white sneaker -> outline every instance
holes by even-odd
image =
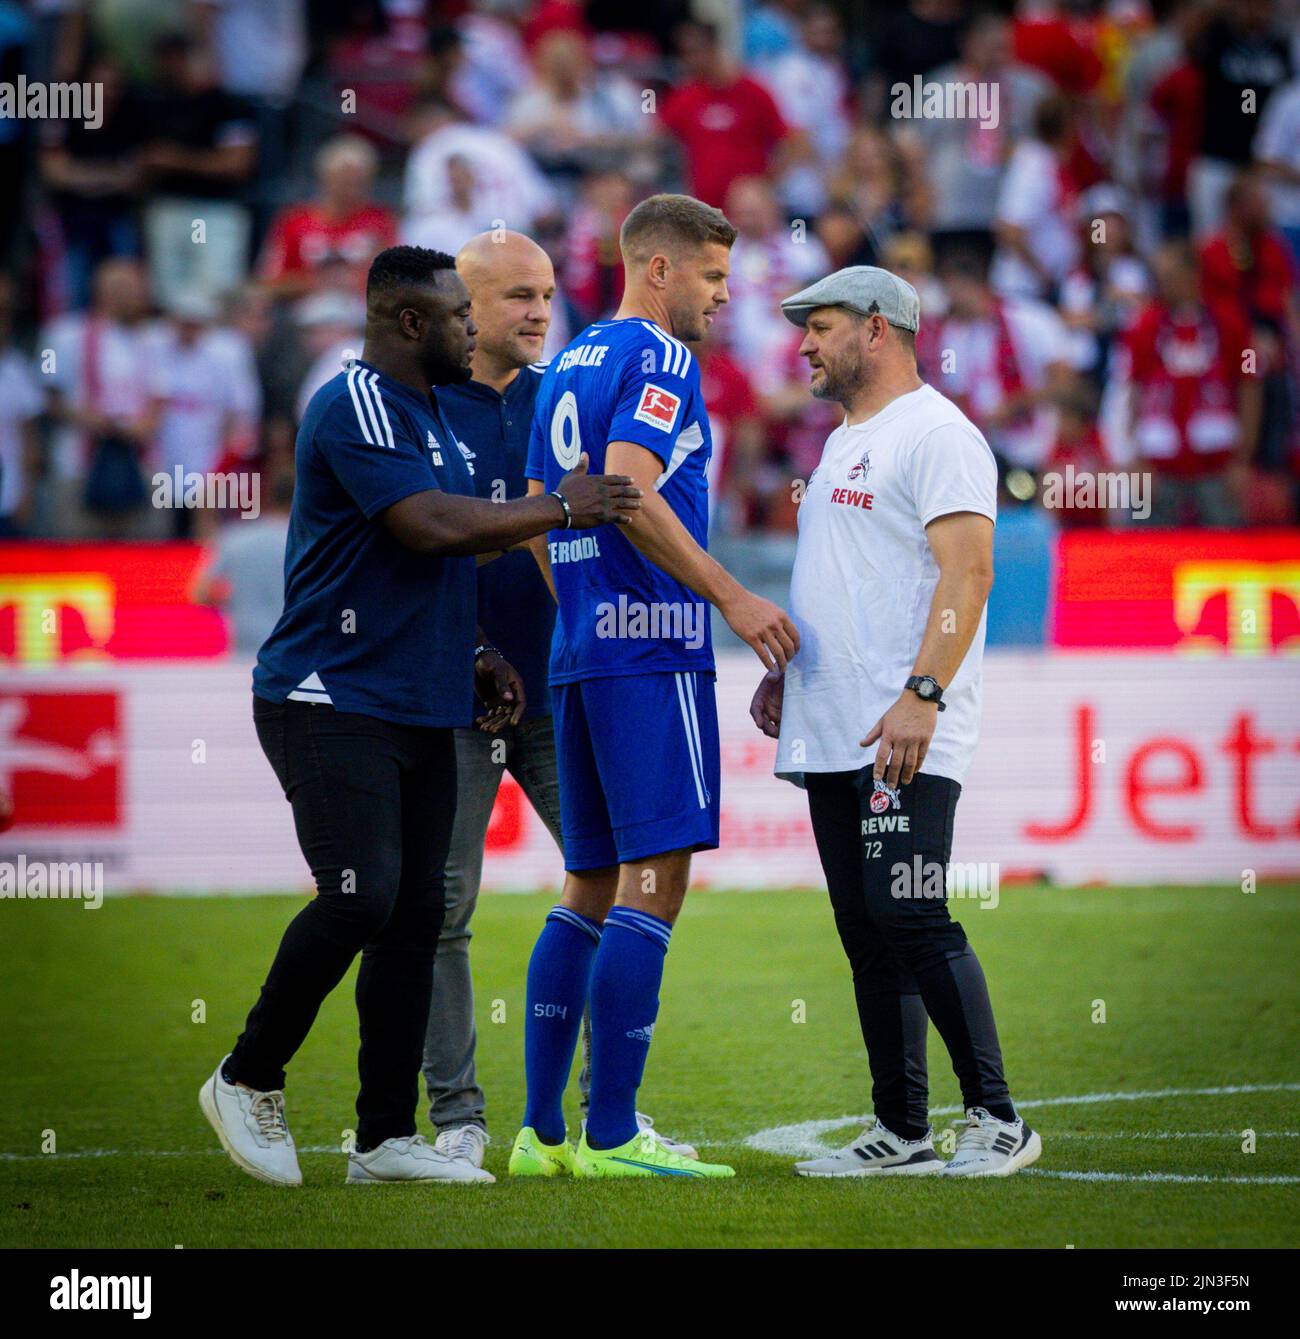
[[[635,1118],[639,1132],[648,1133],[656,1143],[670,1152],[688,1158],[698,1160],[699,1154],[695,1147],[687,1143],[675,1140],[654,1129],[654,1122],[652,1118],[640,1112],[635,1112]]]
[[[352,1152],[349,1156],[347,1185],[414,1182],[474,1183],[487,1184],[495,1183],[495,1177],[479,1167],[448,1157],[429,1144],[423,1135],[386,1139],[376,1148],[364,1153]]]
[[[929,1132],[920,1140],[910,1141],[893,1134],[878,1119],[874,1119],[854,1142],[835,1152],[819,1158],[797,1162],[794,1167],[797,1174],[810,1177],[858,1177],[878,1175],[923,1175],[940,1172],[945,1165],[934,1151],[932,1136]]]
[[[655,1129],[653,1118],[638,1111],[635,1115],[638,1133],[648,1133],[653,1141],[666,1150],[679,1156],[699,1160],[698,1150],[690,1144],[672,1139]],[[586,1119],[581,1121],[581,1130],[586,1131]]]
[[[225,1081],[220,1073],[227,1055],[199,1091],[199,1105],[215,1131],[223,1147],[234,1163],[253,1177],[273,1185],[301,1186],[302,1180],[294,1143],[285,1118],[284,1091],[257,1092]]]
[[[967,1124],[958,1137],[954,1157],[943,1166],[943,1174],[949,1176],[1008,1176],[1036,1161],[1042,1153],[1041,1138],[1019,1118],[1012,1122],[1000,1121],[983,1108],[977,1107],[967,1110]]]
[[[483,1127],[475,1123],[466,1123],[443,1131],[437,1135],[434,1146],[436,1151],[453,1160],[466,1162],[477,1169],[483,1166],[485,1150],[491,1138]]]

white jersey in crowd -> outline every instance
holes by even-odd
[[[898,698],[913,671],[940,573],[924,528],[938,516],[971,511],[996,520],[997,471],[992,452],[978,429],[945,397],[927,384],[894,400],[869,420],[832,431],[798,510],[798,540],[788,608],[799,631],[802,645],[786,671],[776,775],[802,785],[803,774],[857,770],[874,761],[877,745],[864,749],[858,744]],[[985,615],[979,626],[957,674],[944,689],[944,703],[921,771],[962,781],[978,739]]]

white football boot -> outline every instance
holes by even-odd
[[[647,1133],[655,1143],[667,1151],[686,1158],[699,1160],[698,1150],[692,1145],[674,1139],[656,1130],[653,1119],[647,1115],[637,1111],[635,1117],[638,1133]],[[581,1130],[585,1132],[587,1120],[583,1119],[581,1123]]]
[[[433,1182],[468,1184],[492,1184],[496,1178],[488,1172],[465,1161],[451,1158],[440,1152],[421,1135],[387,1139],[366,1153],[353,1152],[349,1154],[346,1183],[350,1185]]]
[[[215,1131],[223,1147],[234,1163],[253,1177],[273,1185],[301,1186],[302,1178],[296,1155],[296,1149],[285,1118],[285,1102],[283,1090],[260,1092],[225,1082],[221,1073],[227,1055],[199,1091],[199,1105]]]
[[[482,1168],[486,1147],[491,1141],[487,1131],[480,1125],[471,1122],[447,1129],[439,1133],[434,1144],[435,1150],[454,1161],[463,1161],[475,1168]]]
[[[1006,1122],[993,1117],[985,1108],[975,1107],[967,1111],[967,1124],[959,1134],[954,1155],[941,1169],[945,1176],[1004,1177],[1034,1163],[1042,1153],[1041,1138],[1018,1117],[1014,1122]]]
[[[697,1149],[690,1144],[676,1140],[654,1129],[654,1122],[652,1118],[640,1112],[636,1112],[635,1116],[638,1132],[648,1132],[653,1140],[668,1151],[683,1157],[698,1160],[699,1156]]]
[[[796,1162],[795,1172],[801,1176],[833,1178],[885,1175],[925,1175],[941,1171],[945,1164],[934,1151],[932,1136],[929,1132],[921,1140],[909,1141],[895,1135],[876,1118],[865,1128],[857,1139],[840,1150],[819,1158]]]

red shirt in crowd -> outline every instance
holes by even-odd
[[[692,81],[681,85],[670,93],[662,108],[662,121],[685,148],[691,195],[721,208],[730,184],[739,177],[766,173],[775,147],[789,131],[771,95],[759,82],[742,75],[726,85]]]
[[[1013,25],[1013,51],[1017,59],[1044,72],[1064,91],[1079,94],[1090,93],[1101,81],[1105,69],[1098,51],[1098,35],[1096,25],[1092,20],[1078,20],[1059,14],[1018,16]]]
[[[607,223],[596,211],[586,206],[579,206],[575,212],[566,245],[563,285],[567,296],[584,322],[594,322],[616,310],[622,298],[624,283],[624,267],[618,245],[618,229],[611,220]]]
[[[1151,105],[1167,131],[1166,152],[1162,184],[1165,199],[1171,201],[1185,200],[1189,167],[1201,137],[1204,105],[1204,84],[1199,70],[1189,62],[1184,62],[1173,69],[1157,83],[1150,96]]]
[[[761,412],[752,384],[742,368],[729,353],[714,345],[699,360],[701,390],[712,426],[713,458],[710,469],[711,485],[719,489],[726,484],[734,466],[732,446],[737,425]]]
[[[1136,393],[1134,432],[1139,455],[1160,473],[1189,480],[1220,472],[1232,458],[1241,437],[1238,410],[1239,389],[1244,378],[1242,355],[1249,342],[1248,328],[1227,314],[1215,314],[1205,307],[1175,316],[1164,304],[1156,302],[1145,308],[1127,335],[1131,361],[1131,381]]]
[[[272,283],[288,278],[313,275],[325,268],[341,264],[358,271],[362,287],[367,268],[377,252],[395,243],[397,234],[395,215],[382,206],[366,204],[340,218],[329,217],[320,204],[309,203],[282,210],[272,224],[263,255],[260,277]]]
[[[1200,253],[1202,290],[1206,304],[1213,311],[1248,326],[1263,318],[1284,332],[1291,297],[1296,281],[1295,270],[1287,243],[1281,235],[1272,231],[1260,231],[1243,247],[1223,233],[1210,238]]]
[[[1086,427],[1079,435],[1068,438],[1058,433],[1044,462],[1044,471],[1053,471],[1068,479],[1067,469],[1073,466],[1073,476],[1076,480],[1083,476],[1097,477],[1109,468],[1099,433],[1095,424]],[[1091,506],[1076,505],[1057,509],[1053,513],[1061,529],[1102,528],[1108,525],[1108,510],[1099,497]]]

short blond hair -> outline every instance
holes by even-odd
[[[316,154],[315,165],[317,173],[322,174],[341,164],[351,164],[363,169],[372,176],[377,172],[379,165],[378,153],[368,140],[356,134],[344,134],[327,141]]]
[[[620,229],[619,246],[625,263],[646,261],[654,254],[676,255],[713,242],[730,248],[738,235],[722,211],[690,196],[664,193],[648,197],[631,210]]]

